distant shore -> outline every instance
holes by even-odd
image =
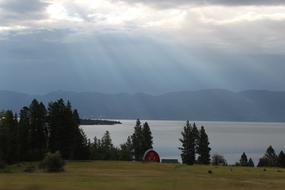
[[[110,125],[123,124],[119,121],[107,120],[103,120],[95,119],[97,120],[91,119],[80,119],[80,125]]]

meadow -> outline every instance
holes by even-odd
[[[64,173],[46,173],[38,169],[31,173],[24,172],[25,169],[31,165],[31,163],[24,163],[11,166],[0,173],[0,190],[89,190],[93,189],[104,190],[132,190],[136,189],[140,190],[176,190],[192,189],[199,190],[239,190],[243,189],[258,190],[266,190],[270,189],[281,190],[285,190],[285,169],[273,168],[253,168],[231,167],[199,166],[189,166],[178,164],[157,164],[151,163],[129,162],[94,161],[90,162],[67,162]]]

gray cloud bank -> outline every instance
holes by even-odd
[[[24,13],[39,12],[44,10],[48,4],[49,3],[39,0],[25,0],[21,1],[17,0],[10,0],[8,1],[4,1],[0,2],[1,9],[12,12],[17,13]]]
[[[36,20],[44,18],[46,15],[45,10],[48,5],[50,4],[45,1],[37,0],[11,0],[5,1],[7,0],[3,1],[0,1],[0,20],[2,24],[12,22],[18,22],[24,20]]]
[[[233,6],[246,6],[251,5],[255,6],[270,5],[284,5],[285,1],[283,0],[119,0],[120,1],[124,1],[130,3],[137,3],[148,4],[165,7],[174,7],[178,5],[214,5]],[[117,1],[118,0],[113,0],[113,1]]]

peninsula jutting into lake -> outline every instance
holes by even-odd
[[[110,125],[123,124],[119,121],[107,120],[97,119],[80,119],[80,125]]]

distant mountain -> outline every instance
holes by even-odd
[[[251,90],[239,92],[233,92],[225,90],[201,90],[197,91],[174,92],[155,96],[142,93],[134,94],[107,94],[91,92],[80,92],[82,93],[60,91],[51,93],[44,95],[31,95],[20,93],[4,91],[0,91],[0,110],[6,109],[10,109],[15,111],[19,111],[21,107],[30,103],[33,98],[37,98],[45,103],[61,98],[71,101],[72,105],[79,110],[82,118],[101,118],[124,119],[134,119],[138,118],[145,119],[191,120],[216,121],[268,121],[285,122],[285,92],[280,91]]]

